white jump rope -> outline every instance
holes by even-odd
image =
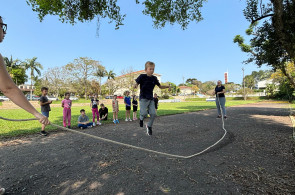
[[[224,131],[224,133],[222,137],[216,142],[210,146],[203,150],[199,152],[192,155],[186,156],[171,154],[157,151],[144,148],[128,144],[123,143],[108,139],[93,135],[89,134],[79,131],[63,127],[64,126],[57,125],[52,123],[49,125],[51,125],[59,129],[79,134],[86,136],[103,141],[131,148],[144,151],[161,155],[174,158],[178,158],[187,159],[200,155],[204,153],[216,145],[223,140],[227,133],[227,131],[224,127],[224,114],[223,114],[219,99],[218,95],[217,97],[219,105],[222,115],[222,128]],[[5,118],[0,116],[0,120],[1,119],[9,121],[21,121],[40,120],[36,118],[26,119],[11,119]]]

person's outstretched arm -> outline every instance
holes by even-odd
[[[1,54],[0,55],[0,89],[4,94],[6,96],[13,102],[28,112],[32,114],[37,118],[39,119],[40,123],[48,125],[50,123],[47,117],[44,116],[35,109],[28,101],[21,90],[16,86],[11,78],[8,73],[5,67],[3,58]]]

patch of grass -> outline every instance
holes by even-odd
[[[0,100],[0,106],[2,106],[2,102]]]
[[[160,103],[159,108],[157,114],[160,116],[167,115],[184,113],[216,108],[215,102],[207,102],[204,101],[200,102],[188,102],[166,103]],[[41,125],[38,121],[16,122],[1,120],[0,125],[0,138],[7,137],[12,137],[20,135],[31,134],[39,132],[41,129]],[[33,116],[25,111],[21,109],[8,109],[4,110],[0,110],[0,116],[7,118],[14,119],[22,119],[33,118]],[[86,114],[92,122],[92,113],[90,107],[78,107],[72,106],[72,122],[71,126],[76,128],[78,118],[80,114],[80,109],[86,109]],[[63,114],[63,108],[59,107],[53,107],[49,117],[51,122],[62,126]],[[227,101],[226,104],[227,107],[237,105],[253,103],[258,101],[253,100],[251,101]],[[125,120],[125,106],[120,104],[119,119],[121,121]],[[109,109],[109,114],[108,121],[103,121],[103,123],[112,123],[112,109],[111,105],[106,105]],[[45,130],[56,130],[56,128],[52,126],[47,126]],[[139,110],[136,115],[139,117]],[[132,110],[131,112],[131,118],[132,116]]]
[[[267,100],[270,98],[263,96],[261,97],[247,97],[247,100],[245,101],[252,100]],[[184,100],[189,101],[206,101],[206,98],[187,98]],[[244,98],[242,97],[226,97],[227,102],[228,101],[235,100],[244,100]]]

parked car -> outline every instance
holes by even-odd
[[[58,100],[59,99],[53,96],[47,96],[48,100],[55,101],[56,101]]]
[[[35,95],[32,95],[32,101],[39,101],[40,99],[40,97]],[[31,100],[30,96],[31,97],[29,94],[26,96],[27,100]]]
[[[113,99],[113,96],[105,96],[105,99]]]
[[[117,96],[117,99],[123,99],[125,97],[121,96]]]
[[[0,101],[9,101],[9,97],[8,99],[6,96],[0,96]]]
[[[73,100],[78,100],[78,98],[74,96],[70,96],[70,98],[68,99]]]

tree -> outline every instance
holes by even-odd
[[[190,78],[186,80],[186,83],[193,85],[197,85],[198,87],[203,83],[195,78]]]
[[[115,22],[116,29],[123,25],[123,21],[126,15],[120,12],[120,8],[117,4],[117,0],[54,0],[50,1],[40,0],[26,0],[27,4],[32,7],[32,10],[38,13],[38,16],[41,22],[46,15],[56,15],[60,17],[61,22],[68,22],[74,25],[77,21],[84,22],[88,22],[97,17],[98,21],[102,18],[108,18],[110,22]],[[191,20],[192,21],[198,22],[202,20],[200,9],[203,5],[204,0],[185,0],[181,1],[177,0],[135,0],[135,4],[143,4],[144,6],[143,14],[150,16],[153,19],[154,27],[158,28],[162,28],[168,23],[173,24],[177,23],[184,29],[186,29]]]
[[[290,75],[286,70],[286,62],[295,61],[295,20],[295,0],[270,0],[264,1],[260,0],[247,0],[247,6],[244,12],[245,18],[251,23],[249,29],[246,30],[246,34],[252,37],[249,44],[244,43],[244,38],[238,34],[234,39],[234,42],[238,44],[243,52],[246,52],[250,54],[250,58],[245,63],[255,62],[260,67],[264,64],[271,66],[275,70],[279,68],[289,81],[292,86],[295,87],[295,78]],[[260,26],[258,22],[262,22]]]
[[[55,97],[59,97],[62,94],[64,94],[64,92],[69,90],[69,83],[67,77],[68,74],[67,73],[65,69],[65,67],[59,68],[60,67],[56,67],[54,68],[50,68],[45,72],[43,77],[46,80],[47,84],[46,86],[50,89],[50,93],[53,94],[54,94]]]
[[[21,66],[21,63],[19,59],[13,60],[12,56],[11,55],[10,59],[6,57],[4,57],[4,62],[6,66],[8,72],[13,80],[16,84],[16,85],[23,84],[27,81],[28,76],[26,74],[25,70],[23,66]]]
[[[251,89],[253,89],[255,86],[255,81],[253,76],[251,75],[246,75],[244,79],[245,81],[245,86]]]
[[[246,88],[244,89],[242,88],[238,90],[237,93],[238,94],[243,95],[244,99],[245,101],[249,95],[252,94],[253,94],[253,90],[249,89],[251,88]]]
[[[87,91],[88,81],[94,79],[97,72],[101,71],[105,71],[105,67],[100,64],[99,61],[93,60],[91,58],[85,57],[79,57],[81,58],[74,59],[74,61],[70,63],[65,66],[65,70],[69,72],[69,74],[68,75],[70,80],[74,82],[82,82],[83,85],[85,98],[87,99]]]
[[[207,81],[203,83],[202,84],[200,87],[200,92],[202,92],[204,94],[211,95],[213,91],[212,91],[215,87],[216,86],[216,82],[212,81]]]
[[[109,70],[111,71],[106,71],[107,83],[109,91],[108,89],[108,92],[110,96],[110,92],[112,88],[113,84],[114,83],[109,81],[114,80],[116,75],[113,71],[114,70]]]
[[[22,63],[26,70],[30,69],[30,77],[31,83],[30,98],[31,102],[32,100],[32,89],[33,83],[35,76],[35,71],[39,77],[40,75],[41,77],[41,71],[43,68],[43,67],[40,63],[36,61],[37,59],[37,57],[33,57],[32,59],[26,59],[26,61]]]
[[[278,90],[280,90],[276,93],[276,97],[278,98],[289,99],[289,101],[293,100],[293,94],[295,90],[289,82],[287,78],[282,72],[281,70],[278,70],[272,74],[271,77],[272,78],[274,83],[279,83]],[[295,77],[295,70],[294,63],[290,62],[289,61],[286,65],[286,71],[293,77]]]
[[[101,79],[106,76],[106,71],[104,69],[100,69],[95,73],[93,74],[98,77],[99,77],[100,92],[100,97],[102,95],[101,92],[101,85],[102,87],[101,83]]]

